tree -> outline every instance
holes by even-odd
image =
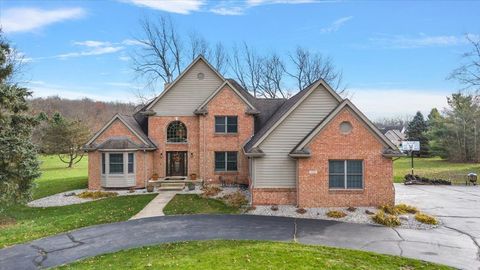
[[[11,83],[11,79],[14,75],[16,70],[12,59],[14,52],[4,39],[0,28],[0,211],[6,207],[13,204],[26,202],[30,198],[32,184],[34,179],[40,176],[39,165],[36,149],[30,140],[33,128],[36,124],[35,118],[28,113],[29,109],[27,99],[32,94],[25,88],[19,87],[17,84]]]
[[[417,153],[419,156],[426,157],[430,156],[429,142],[426,133],[428,129],[427,123],[424,118],[422,112],[418,111],[412,120],[408,124],[406,134],[407,140],[412,141],[420,141],[420,151]]]
[[[433,108],[430,112],[427,118],[427,122],[428,130],[426,135],[429,140],[430,151],[431,155],[435,156],[439,156],[442,158],[448,158],[448,153],[445,147],[445,143],[444,139],[445,139],[447,135],[447,131],[445,128],[445,118],[440,113],[437,108]]]
[[[329,57],[325,57],[318,53],[312,53],[306,49],[298,46],[294,53],[289,54],[295,70],[287,73],[296,80],[298,92],[319,79],[323,79],[339,93],[345,92],[346,88],[342,85],[343,77],[342,72],[337,70],[334,65],[333,60]]]
[[[42,150],[48,154],[57,154],[62,162],[68,164],[67,168],[71,168],[76,164],[81,161],[84,155],[83,146],[88,140],[90,136],[90,132],[87,126],[85,126],[80,120],[71,120],[64,118],[60,113],[55,113],[52,118],[48,120],[48,124],[43,133],[42,142]]]
[[[463,85],[465,89],[477,91],[477,93],[480,89],[480,39],[467,35],[466,38],[472,46],[471,50],[463,55],[465,62],[461,66],[456,69],[449,75],[448,79],[455,79]]]

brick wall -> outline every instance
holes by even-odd
[[[153,154],[153,172],[158,173],[160,177],[166,177],[166,151],[187,151],[188,167],[187,174],[195,173],[199,176],[199,121],[198,116],[181,116],[177,117],[173,116],[150,116],[148,123],[149,138],[153,140],[157,144],[158,148]],[[174,121],[180,121],[185,124],[187,131],[187,143],[167,143],[167,129],[169,124]]]
[[[376,206],[394,203],[393,174],[392,159],[384,158],[381,154],[384,147],[380,141],[365,125],[359,118],[345,107],[309,144],[312,157],[298,160],[298,203],[299,207],[370,206]],[[364,161],[364,188],[360,190],[345,190],[337,191],[329,190],[328,181],[328,163],[329,159],[359,159]],[[353,127],[351,133],[345,135],[340,132],[339,126],[342,121],[349,121]]]
[[[225,86],[208,104],[207,108],[209,113],[205,116],[201,116],[200,127],[201,152],[202,162],[202,174],[205,180],[210,179],[217,183],[220,176],[229,181],[236,181],[239,183],[248,184],[248,178],[249,166],[247,157],[243,153],[243,146],[250,138],[253,134],[254,122],[254,116],[245,113],[249,106],[228,86]],[[238,155],[237,159],[238,165],[238,172],[215,172],[215,164],[214,155],[215,151],[237,151]],[[238,132],[235,134],[215,134],[215,116],[234,116],[238,116]]]
[[[296,189],[292,188],[251,188],[252,198],[252,205],[266,205],[279,204],[277,205],[288,204],[292,205],[296,204],[296,195],[297,197]]]

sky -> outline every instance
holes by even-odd
[[[427,115],[433,106],[441,109],[447,106],[446,97],[462,88],[456,81],[446,79],[450,72],[462,63],[462,54],[468,51],[470,47],[465,37],[480,38],[479,18],[480,1],[327,1],[305,0],[237,0],[227,1],[183,0],[39,1],[14,1],[0,0],[0,24],[6,37],[23,56],[26,65],[23,76],[26,86],[33,90],[34,97],[58,96],[68,98],[88,97],[96,100],[109,101],[135,101],[134,89],[144,86],[134,78],[130,56],[139,46],[133,39],[141,35],[140,20],[146,17],[153,18],[163,15],[169,16],[181,33],[197,32],[212,44],[222,42],[227,48],[245,42],[261,54],[273,52],[286,56],[299,45],[332,58],[338,68],[342,70],[349,97],[369,118],[404,117],[414,114],[418,109]]]

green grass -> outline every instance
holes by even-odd
[[[369,252],[351,250],[319,246],[304,245],[295,243],[288,243],[257,241],[201,241],[199,242],[189,242],[165,244],[149,247],[145,247],[122,251],[115,253],[98,256],[58,268],[61,269],[119,269],[120,265],[124,269],[266,269],[396,269],[453,269],[448,267],[411,259],[394,256],[382,255]]]
[[[414,173],[421,176],[431,178],[440,178],[450,180],[454,183],[459,184],[465,184],[466,173],[473,172],[479,174],[480,172],[480,164],[476,163],[457,163],[449,162],[438,157],[434,157],[432,158],[414,158]],[[405,157],[394,161],[394,182],[403,182],[405,175],[411,172],[410,158]]]
[[[34,181],[35,185],[33,192],[33,199],[36,199],[52,195],[58,193],[71,190],[86,188],[88,180],[88,157],[86,156],[72,168],[66,168],[66,164],[60,161],[57,155],[50,155],[46,156],[40,156],[42,176]]]
[[[0,248],[14,244],[28,241],[92,225],[122,221],[127,220],[141,210],[156,195],[132,195],[105,199],[81,204],[58,207],[38,208],[33,208],[25,206],[15,206],[8,209],[0,217],[0,219],[7,217],[16,220],[16,224],[7,225],[0,228]]]
[[[232,214],[239,213],[240,210],[237,208],[228,206],[223,202],[216,199],[204,198],[198,195],[188,194],[178,194],[166,205],[163,211],[167,215],[199,214]]]

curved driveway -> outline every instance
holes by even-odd
[[[467,235],[452,229],[441,227],[437,229],[424,231],[401,229],[394,229],[372,225],[354,224],[332,221],[246,215],[194,215],[190,216],[170,216],[147,218],[84,228],[67,233],[41,239],[28,243],[14,246],[0,250],[0,269],[35,269],[56,266],[100,254],[118,251],[123,249],[176,241],[222,239],[292,241],[309,244],[315,244],[373,251],[381,253],[411,257],[467,269],[479,269],[480,265],[477,247]]]

